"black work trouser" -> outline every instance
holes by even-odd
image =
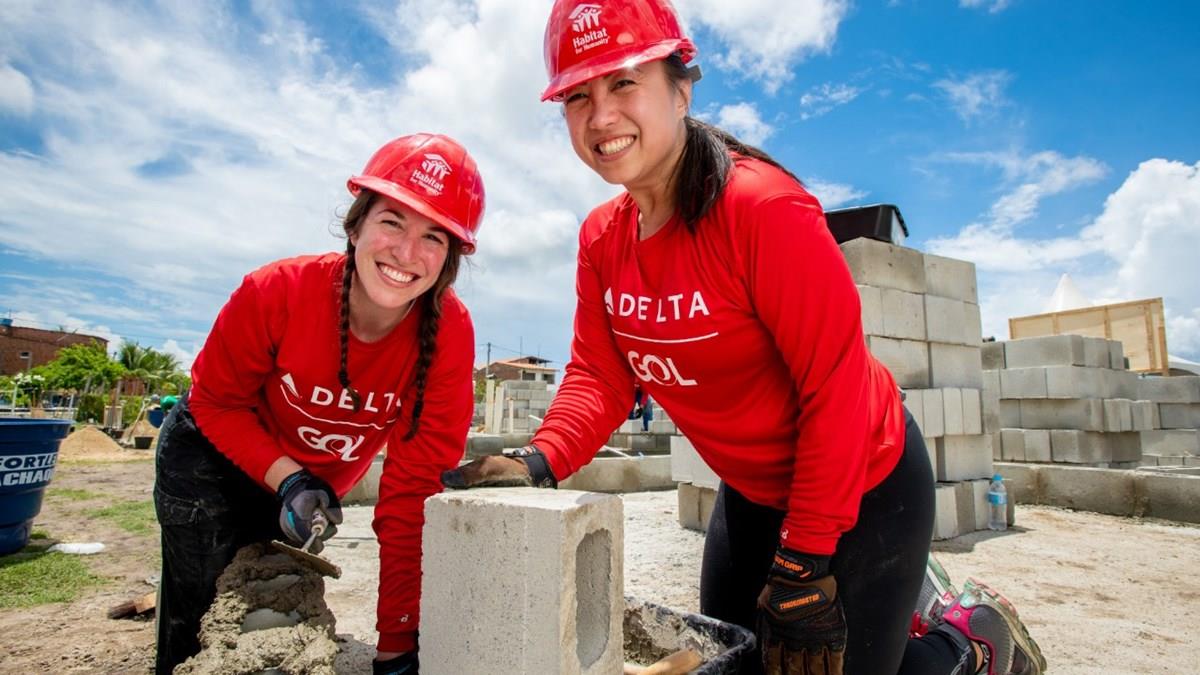
[[[907,637],[927,563],[935,513],[933,476],[924,440],[914,419],[906,412],[906,445],[898,464],[885,480],[863,496],[857,525],[841,537],[831,563],[845,615],[848,635],[844,667],[845,675],[948,675],[957,669],[965,654],[946,637],[936,633],[915,640]],[[701,613],[755,630],[757,596],[765,585],[786,512],[750,502],[737,491],[721,483],[707,531],[701,578]],[[760,656],[757,650],[742,667],[745,673],[761,673]]]
[[[161,529],[162,565],[157,608],[157,631],[156,674],[169,675],[174,667],[199,652],[200,621],[216,595],[216,580],[243,545],[282,537],[278,525],[279,507],[275,496],[249,478],[209,442],[198,429],[183,400],[172,409],[161,427],[156,457],[155,506]]]

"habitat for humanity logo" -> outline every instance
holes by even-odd
[[[411,181],[423,186],[433,193],[440,195],[444,189],[444,181],[451,172],[451,167],[443,157],[435,153],[427,153],[421,167],[413,172]]]
[[[601,6],[596,4],[581,4],[576,7],[569,16],[572,28],[575,32],[580,34],[572,39],[572,44],[577,55],[584,51],[609,43],[609,36],[606,29],[600,26]]]

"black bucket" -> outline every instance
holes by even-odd
[[[0,555],[12,553],[24,547],[28,542],[34,517],[39,513],[46,487],[54,473],[60,442],[69,434],[72,424],[71,420],[41,419],[16,419],[0,418]]]
[[[648,665],[680,650],[690,648],[700,654],[704,664],[690,673],[702,675],[731,675],[741,672],[742,661],[754,650],[755,640],[753,633],[739,626],[701,615],[674,610],[652,603],[626,596],[623,628],[625,660]]]

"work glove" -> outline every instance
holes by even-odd
[[[372,660],[372,675],[418,675],[419,661],[417,651],[412,651],[384,661]]]
[[[299,546],[304,545],[312,535],[314,514],[320,512],[329,523],[319,537],[314,540],[308,550],[313,553],[319,553],[323,548],[323,541],[331,537],[336,531],[336,525],[342,523],[343,517],[340,502],[333,490],[324,480],[311,474],[307,469],[302,469],[287,476],[279,485],[277,492],[281,505],[279,522],[280,528],[287,538]]]
[[[842,675],[847,632],[835,578],[829,572],[829,556],[810,555],[779,547],[765,586],[758,599],[758,636],[766,675]]]
[[[533,445],[520,448],[504,450],[502,455],[490,455],[475,460],[461,467],[443,472],[441,476],[441,481],[444,487],[454,489],[466,489],[478,487],[532,487],[557,488],[557,482],[543,453]]]

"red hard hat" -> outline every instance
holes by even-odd
[[[395,139],[381,147],[368,161],[361,175],[351,177],[348,181],[348,189],[356,197],[363,188],[397,200],[438,224],[462,241],[465,255],[473,253],[485,205],[484,186],[475,162],[462,145],[445,135],[421,133]]]
[[[560,99],[566,90],[591,79],[611,73],[623,68],[665,58],[675,52],[680,52],[684,63],[690,61],[696,51],[694,44],[684,35],[675,11],[669,0],[556,0],[546,27],[544,42],[545,61],[550,81],[540,100]]]

